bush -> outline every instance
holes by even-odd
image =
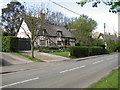
[[[4,32],[3,31],[2,36],[9,36],[9,33],[8,32]]]
[[[47,46],[49,50],[57,50],[61,48],[58,46]]]
[[[105,45],[105,41],[102,39],[94,39],[92,42],[93,47],[94,46],[98,46]]]
[[[1,38],[2,38],[2,49],[0,51],[7,52],[11,52],[18,51],[18,38],[14,36],[4,36],[4,37],[0,37]]]
[[[41,52],[49,53],[51,51],[49,50],[44,50]]]
[[[70,47],[69,48],[69,49],[71,56],[79,57],[83,57],[87,56],[96,55],[104,54],[108,53],[107,50],[101,47],[97,46],[72,46]]]
[[[45,49],[47,48],[43,46],[42,46],[39,47],[39,52],[42,52],[44,48]]]
[[[45,51],[46,50],[50,50],[52,52],[60,52],[60,49],[63,47],[53,46],[40,46],[39,48],[39,52]]]
[[[107,50],[111,53],[117,51],[120,47],[120,41],[118,40],[119,41],[115,41],[108,39],[110,40],[106,40],[107,46]]]
[[[39,48],[39,52],[42,52],[43,50],[43,52],[47,50],[50,50],[50,52],[61,52],[68,51],[69,48],[65,48],[57,46],[40,46]]]
[[[89,48],[89,53],[88,51],[89,55],[96,55],[103,54],[104,50],[102,47],[96,46],[92,46],[90,47]]]
[[[69,49],[71,56],[80,57],[88,56],[88,47],[86,46],[73,46],[69,47]]]

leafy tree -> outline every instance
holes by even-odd
[[[0,36],[2,36],[3,31],[1,27],[0,28]]]
[[[0,35],[1,37],[4,30],[2,28],[2,22],[0,22]]]
[[[11,1],[11,2],[7,4],[7,7],[2,9],[2,19],[3,25],[7,32],[12,36],[14,36],[17,31],[18,27],[19,27],[22,16],[24,10],[24,6],[22,5],[21,4],[21,3],[16,1],[16,2]]]
[[[120,40],[119,40],[117,41],[116,42],[116,49],[114,50],[119,50],[120,53]]]
[[[120,7],[119,9],[120,4],[120,0],[81,0],[80,2],[76,2],[76,3],[81,5],[82,7],[87,3],[92,2],[92,7],[97,7],[99,3],[100,4],[102,1],[105,5],[109,5],[110,7],[109,12],[111,12],[115,13],[120,12]]]
[[[3,30],[2,36],[9,36],[9,33],[4,31]]]
[[[105,41],[102,39],[98,39],[96,38],[92,41],[92,45],[95,46],[100,46],[105,45]]]
[[[114,52],[116,48],[116,42],[110,39],[108,39],[107,41],[106,39],[107,48],[109,52]]]
[[[89,16],[83,15],[82,15],[78,18],[74,18],[76,19],[72,21],[69,26],[70,26],[71,29],[76,29],[76,30],[72,31],[73,34],[81,46],[82,45],[91,45],[91,37],[92,31],[96,28],[97,24],[96,21],[95,21],[90,18],[87,17]]]

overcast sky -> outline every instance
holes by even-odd
[[[101,3],[97,8],[93,8],[91,3],[89,3],[82,7],[80,5],[76,4],[77,1],[81,1],[79,0],[50,0],[53,1],[73,11],[80,14],[84,14],[88,16],[96,21],[97,21],[98,25],[96,29],[95,31],[94,29],[94,32],[99,31],[97,32],[102,32],[103,34],[104,30],[104,23],[106,23],[106,32],[115,33],[113,32],[118,32],[118,14],[110,13],[109,10],[110,7],[105,5]],[[62,13],[68,17],[79,17],[79,15],[73,13],[61,7],[56,5],[48,0],[25,0],[27,1],[23,0],[16,0],[20,2],[22,2],[20,3],[27,5],[25,6],[29,7],[33,4],[41,6],[41,1],[42,3],[42,7],[47,7],[51,10],[54,11],[58,11]],[[7,3],[8,3],[12,0],[0,0],[0,8],[5,8]],[[1,15],[1,10],[0,13]],[[24,3],[25,2],[27,3]]]

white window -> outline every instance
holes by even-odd
[[[41,40],[40,43],[40,45],[46,45],[46,41],[45,40]]]
[[[61,45],[61,41],[57,41],[57,45]]]
[[[58,37],[62,37],[62,31],[57,31],[57,35]]]

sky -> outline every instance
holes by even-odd
[[[52,1],[53,1],[73,11],[80,14],[81,15],[83,14],[88,16],[88,17],[93,19],[93,20],[97,21],[98,25],[96,29],[95,28],[94,32],[99,32],[103,33],[104,31],[104,23],[106,23],[106,27],[105,31],[112,34],[116,32],[118,32],[118,14],[113,13],[109,12],[109,8],[111,7],[104,5],[106,4],[101,3],[97,8],[93,8],[92,5],[92,3],[89,3],[85,5],[82,7],[79,5],[75,3],[81,0],[51,0]],[[34,4],[40,6],[42,5],[42,7],[46,7],[53,11],[58,11],[62,13],[66,16],[70,18],[73,17],[78,17],[80,16],[67,10],[61,7],[54,4],[55,3],[50,2],[50,0],[28,0],[24,1],[26,0],[16,0],[23,4],[27,7],[29,7],[33,5]],[[12,0],[0,0],[0,8],[5,8],[7,4],[8,3]],[[1,12],[0,10],[0,14],[1,16]]]

